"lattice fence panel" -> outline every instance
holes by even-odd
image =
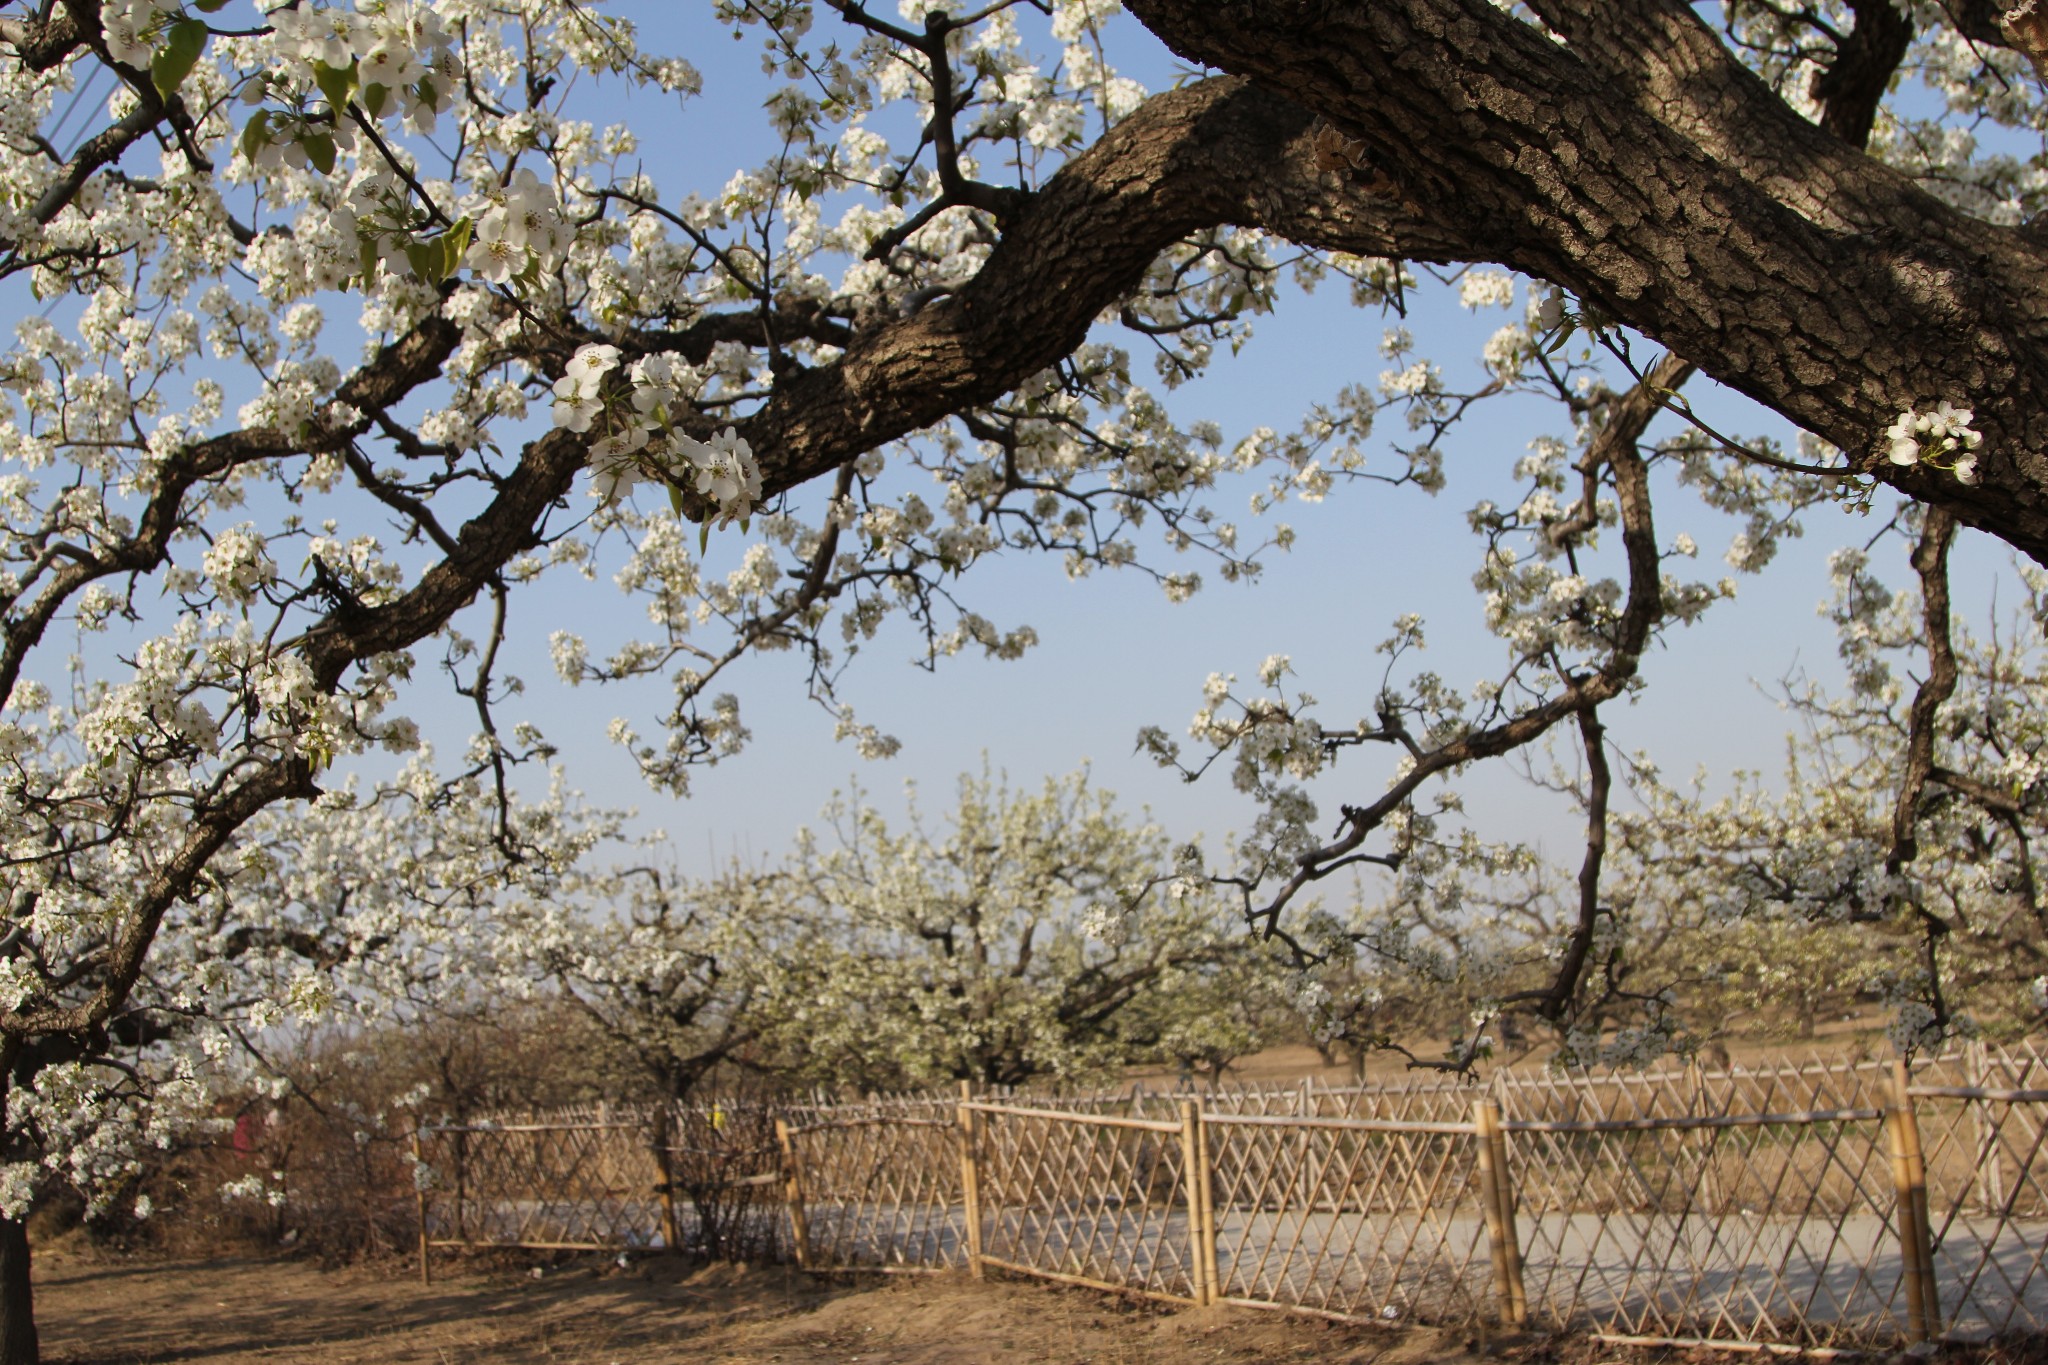
[[[1487,1242],[1476,1176],[1476,1140],[1468,1126],[1460,1131],[1402,1131],[1366,1120],[1211,1115],[1205,1120],[1210,1156],[1219,1284],[1224,1298],[1281,1304],[1351,1317],[1428,1322],[1465,1321],[1486,1310],[1490,1292]]]
[[[2048,1092],[2048,1060],[2029,1047],[2006,1050],[1978,1049],[1961,1087],[1916,1074],[1914,1106],[1928,1165],[1934,1280],[1944,1321],[1952,1335],[1971,1338],[2006,1332],[2048,1330]],[[1920,1093],[1927,1090],[1976,1089],[1979,1094]]]
[[[1819,1058],[1721,1074],[1682,1064],[1640,1073],[1504,1072],[1483,1088],[1449,1077],[1380,1088],[1313,1085],[1184,1093],[1143,1090],[976,1101],[983,1247],[992,1263],[1178,1298],[1195,1298],[1200,1260],[1180,1119],[1190,1097],[1204,1110],[1219,1296],[1357,1317],[1445,1321],[1492,1309],[1494,1284],[1476,1185],[1472,1101],[1491,1095],[1504,1111],[1522,1268],[1533,1320],[1635,1336],[1799,1345],[1894,1343],[1907,1329],[1902,1255],[1883,1116],[1891,1065]],[[961,1266],[968,1250],[957,1097],[901,1094],[672,1108],[665,1116],[600,1106],[424,1133],[424,1157],[434,1173],[428,1231],[437,1242],[536,1246],[653,1247],[665,1244],[659,1147],[672,1171],[678,1246],[718,1255],[790,1250],[786,1174],[773,1120],[790,1121],[813,1266]],[[1914,1107],[1924,1151],[1939,1324],[1961,1336],[2048,1328],[2048,1061],[2036,1044],[1917,1059],[1913,1067]]]
[[[2024,1044],[2010,1049],[1974,1047],[1963,1066],[1915,1066],[1911,1079],[1918,1096],[1914,1103],[1926,1151],[1930,1202],[1987,1215],[2004,1208],[2010,1198],[2013,1217],[2041,1217],[2044,1212],[2022,1178],[2032,1149],[2029,1106],[2008,1117],[2002,1104],[1989,1111],[1976,1101],[1940,1092],[1945,1089],[2032,1090],[2048,1089],[2048,1059]]]
[[[1473,1100],[1487,1094],[1485,1087],[1458,1080],[1413,1081],[1396,1087],[1331,1087],[1308,1085],[1262,1090],[1222,1091],[1201,1097],[1204,1112],[1252,1117],[1295,1117],[1325,1119],[1358,1119],[1379,1121],[1458,1122],[1470,1116]]]
[[[1179,1121],[1019,1112],[992,1107],[981,1109],[980,1190],[985,1256],[993,1263],[1044,1274],[1116,1286],[1168,1298],[1191,1299],[1195,1295],[1186,1164]]]
[[[1672,1065],[1641,1072],[1531,1069],[1499,1072],[1492,1084],[1506,1118],[1523,1121],[1582,1122],[1624,1119],[1671,1118],[1883,1107],[1890,1071],[1889,1061],[1854,1062],[1817,1054],[1776,1064],[1718,1071]],[[1929,1060],[1924,1065],[1934,1067],[1961,1062],[1961,1054]]]
[[[958,1128],[953,1108],[944,1106],[946,1117],[859,1117],[791,1130],[791,1144],[808,1227],[808,1265],[819,1268],[903,1266],[935,1268],[960,1267],[966,1263],[965,1216]]]
[[[951,1121],[956,1111],[957,1098],[926,1093],[898,1095],[871,1095],[858,1100],[837,1101],[822,1097],[770,1106],[771,1116],[783,1118],[793,1127],[811,1127],[855,1121],[896,1120],[919,1122]]]
[[[1895,1335],[1902,1273],[1889,1160],[1877,1112],[1850,1110],[1702,1121],[1648,1117],[1632,1125],[1508,1122],[1511,1176],[1516,1187],[1524,1276],[1532,1312],[1560,1323],[1583,1323],[1618,1335],[1825,1344]]]
[[[427,1229],[432,1240],[475,1245],[600,1248],[653,1248],[661,1244],[660,1164],[653,1150],[650,1124],[636,1117],[623,1122],[594,1120],[429,1129],[422,1134],[423,1158],[432,1174]]]
[[[671,1107],[653,1137],[665,1145],[676,1225],[677,1249],[715,1259],[738,1260],[780,1259],[790,1253],[780,1147],[776,1139],[774,1110],[761,1103],[723,1103]]]

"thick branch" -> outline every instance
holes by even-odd
[[[1312,117],[1290,102],[1232,80],[1213,80],[1157,96],[1063,168],[1019,211],[981,271],[954,293],[858,335],[840,360],[780,382],[767,406],[738,426],[763,463],[769,494],[811,480],[855,455],[945,419],[960,409],[991,402],[1073,351],[1102,310],[1123,300],[1159,253],[1192,232],[1226,223],[1264,227],[1299,242],[1368,255],[1437,260],[1466,259],[1467,246],[1433,212],[1370,194],[1363,185],[1324,175],[1314,165]]]
[[[1673,0],[1539,4],[1565,24],[1595,13],[1614,37],[1560,43],[1483,0],[1274,0],[1249,20],[1245,7],[1202,0],[1133,0],[1132,11],[1184,56],[1244,74],[1309,106],[1366,147],[1412,201],[1430,204],[1479,256],[1556,281],[1810,431],[1864,458],[1879,478],[2048,562],[2048,249],[2022,232],[1971,219],[1816,128],[1796,132],[1788,108],[1760,82],[1728,73],[1734,61],[1690,7]],[[1944,400],[1972,407],[1990,455],[1979,487],[1927,466],[1886,463],[1881,434],[1901,412]],[[1652,99],[1663,66],[1672,67],[1669,98]],[[1633,87],[1619,76],[1632,63],[1643,76]]]
[[[1914,32],[1911,18],[1890,0],[1849,0],[1855,17],[1855,27],[1838,49],[1835,61],[1813,81],[1813,96],[1825,106],[1820,127],[1859,149],[1867,143],[1878,109],[1892,79],[1910,47]]]
[[[1587,766],[1586,829],[1584,853],[1579,874],[1577,917],[1564,954],[1539,1005],[1541,1015],[1554,1022],[1564,1017],[1584,975],[1596,936],[1601,878],[1608,837],[1608,814],[1612,783],[1611,768],[1605,752],[1605,731],[1594,706],[1579,712],[1578,725]]]

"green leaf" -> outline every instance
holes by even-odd
[[[667,490],[670,504],[675,515],[680,518],[683,514],[684,507],[682,491],[679,486],[669,483]]]
[[[424,77],[413,87],[420,101],[432,108],[439,109],[439,93],[438,88],[430,78]]]
[[[711,524],[707,521],[700,524],[699,545],[700,557],[705,554],[708,549],[708,542]]]
[[[204,13],[214,13],[225,7],[229,0],[190,0],[194,8]]]
[[[244,156],[252,161],[272,140],[269,127],[271,116],[270,111],[259,111],[246,124],[240,140],[240,147]]]
[[[415,240],[406,241],[403,250],[415,276],[431,283],[438,283],[443,276],[439,273],[442,256],[438,242]]]
[[[373,117],[381,117],[390,94],[389,89],[382,84],[372,83],[362,88],[362,100],[365,107]]]
[[[170,25],[165,46],[156,52],[151,62],[152,81],[160,96],[166,99],[176,91],[195,66],[208,38],[207,26],[199,20],[185,19]]]
[[[469,217],[463,217],[440,239],[443,253],[442,277],[446,278],[454,274],[460,269],[463,258],[472,239],[473,222]]]
[[[308,133],[301,138],[299,144],[312,164],[324,175],[332,174],[336,163],[336,149],[333,136],[323,133]]]
[[[345,108],[356,84],[357,74],[356,64],[352,63],[347,68],[337,68],[316,60],[312,65],[317,86],[337,114]]]

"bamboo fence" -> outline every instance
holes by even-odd
[[[2048,1330],[2048,1059],[2038,1047],[1971,1048],[1907,1064],[1811,1060],[1721,1073],[1686,1065],[1639,1073],[1502,1072],[1483,1085],[1445,1078],[1406,1086],[1303,1086],[1162,1093],[896,1095],[637,1110],[597,1108],[422,1129],[421,1264],[430,1247],[509,1245],[777,1256],[815,1272],[1006,1271],[1177,1302],[1239,1304],[1380,1324],[1496,1322],[1582,1329],[1619,1342],[1717,1343],[1757,1351],[1833,1350]]]

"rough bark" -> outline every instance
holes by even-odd
[[[39,1334],[34,1319],[30,1247],[25,1222],[0,1217],[0,1365],[39,1365]]]
[[[1295,103],[1235,80],[1212,80],[1156,97],[1063,169],[1016,212],[980,273],[956,293],[855,338],[841,359],[785,379],[764,409],[737,426],[764,464],[764,484],[770,493],[806,482],[858,454],[1001,395],[1074,350],[1102,311],[1122,300],[1161,252],[1190,233],[1225,224],[1263,227],[1297,242],[1366,255],[1444,261],[1470,259],[1471,248],[1438,213],[1376,193],[1362,178],[1341,178],[1316,169],[1313,147],[1314,117]]]
[[[39,1365],[39,1335],[34,1316],[31,1252],[25,1222],[0,1216],[0,1365]],[[12,1040],[0,1040],[0,1114],[5,1112],[8,1096],[21,1055],[20,1045]],[[10,1159],[15,1154],[10,1150],[5,1153]]]
[[[1180,54],[1282,91],[1360,141],[1411,202],[1428,204],[1477,256],[1552,280],[1857,458],[1880,479],[2048,563],[2048,250],[2030,233],[1969,218],[1795,113],[1741,65],[1691,8],[1672,0],[1539,0],[1533,7],[1563,42],[1481,0],[1283,0],[1256,6],[1207,0],[1132,0],[1131,10]],[[1896,467],[1882,459],[1882,432],[1900,412],[1944,400],[1972,407],[1986,443],[1979,486],[1928,467]]]

